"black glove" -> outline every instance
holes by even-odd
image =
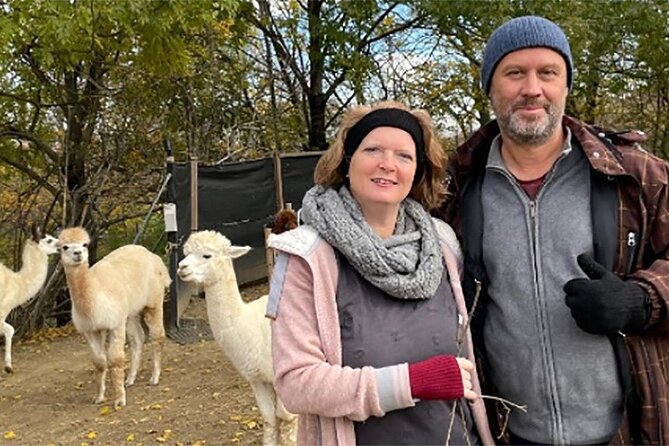
[[[572,279],[565,284],[566,304],[571,310],[572,315],[579,327],[588,333],[597,334],[614,334],[619,331],[628,332],[638,332],[642,330],[650,315],[650,305],[649,298],[645,291],[640,285],[622,280],[586,254],[582,254],[577,257],[578,264],[588,277],[588,279],[582,278]]]

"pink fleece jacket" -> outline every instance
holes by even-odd
[[[353,421],[362,421],[372,416],[380,417],[389,411],[413,406],[407,363],[376,369],[372,367],[352,368],[342,366],[342,350],[336,298],[338,271],[334,250],[310,227],[302,226],[294,230],[278,235],[271,235],[268,241],[269,246],[286,255],[279,255],[272,278],[267,316],[272,319],[272,349],[275,385],[279,397],[289,411],[300,415],[298,427],[298,445],[356,445]],[[463,326],[467,326],[467,314],[460,281],[452,279],[460,277],[460,249],[452,229],[442,221],[434,219],[451,281],[451,285]],[[494,445],[487,420],[483,399],[468,402],[479,435],[484,445]],[[468,330],[465,334],[466,357],[474,361],[470,334]],[[473,390],[480,394],[479,380],[475,372],[473,378]]]

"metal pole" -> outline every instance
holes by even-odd
[[[137,244],[143,233],[150,217],[159,199],[166,187],[168,183],[171,178],[172,174],[168,173],[165,178],[161,186],[159,191],[156,195],[144,220],[140,228],[134,238],[133,244]]]
[[[282,174],[282,163],[280,155],[276,149],[273,156],[274,162],[274,174],[275,190],[276,208],[276,212],[281,211],[284,207],[283,187]]]
[[[198,208],[199,210],[198,201],[198,159],[197,155],[190,155],[190,212],[191,232],[197,231],[199,226],[198,219]]]
[[[168,239],[169,273],[172,280],[170,287],[170,298],[168,302],[169,308],[164,313],[167,317],[167,327],[178,327],[178,284],[177,267],[179,259],[178,256],[178,231],[172,231],[167,233]],[[174,166],[174,158],[171,143],[167,138],[163,142],[165,151],[168,176],[171,180],[173,178]],[[167,192],[168,202],[175,202],[174,181],[171,181]]]

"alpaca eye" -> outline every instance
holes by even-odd
[[[83,246],[85,248],[89,247],[88,246],[88,243],[84,243]]]
[[[68,245],[64,246],[61,248],[63,251],[67,251],[69,247],[67,246]]]
[[[209,254],[205,254],[202,256],[206,259],[209,259],[213,256]]]

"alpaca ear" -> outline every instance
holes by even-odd
[[[33,221],[30,226],[31,236],[32,234],[32,239],[37,242],[41,239],[39,238],[41,238],[39,229],[35,223]]]
[[[230,258],[237,258],[242,256],[249,252],[251,249],[251,247],[247,246],[240,247],[236,246],[232,246],[226,250]]]

